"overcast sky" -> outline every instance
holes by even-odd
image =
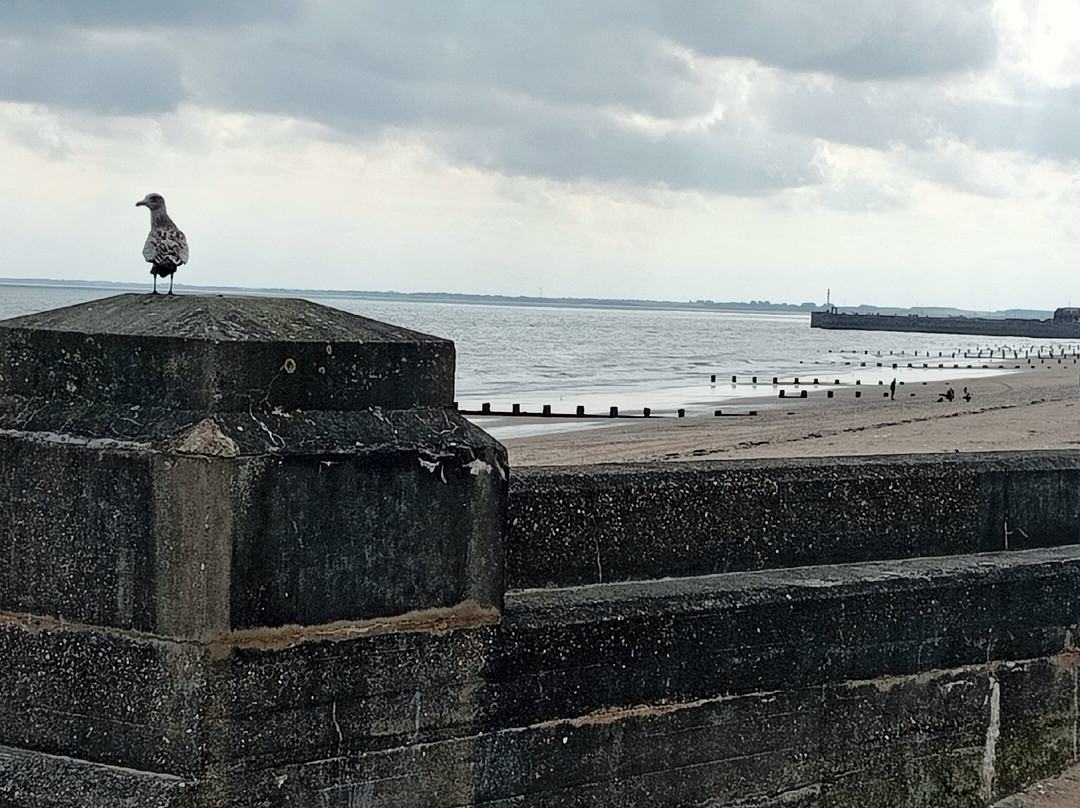
[[[628,0],[515,2],[246,0],[156,3],[139,0],[0,0],[0,276],[150,281],[140,253],[150,217],[133,204],[149,192],[161,193],[192,248],[177,283],[571,296],[819,302],[890,305],[948,305],[970,309],[1080,305],[1080,2],[1006,0],[791,0],[667,3]]]

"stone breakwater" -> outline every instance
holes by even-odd
[[[0,805],[43,806],[557,806],[986,806],[1077,759],[1077,634],[1080,624],[1080,458],[1070,452],[613,466],[508,470],[504,449],[451,409],[452,344],[299,302],[126,297],[0,325],[0,688]]]
[[[1007,318],[943,317],[908,315],[855,314],[824,311],[811,312],[811,328],[956,334],[1023,337],[1070,340],[1080,339],[1080,322]]]

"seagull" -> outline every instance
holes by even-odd
[[[189,252],[186,238],[167,214],[163,197],[158,194],[151,193],[135,205],[147,207],[151,213],[151,228],[142,252],[144,259],[152,265],[151,273],[154,278],[153,294],[157,294],[156,283],[158,277],[170,277],[170,285],[168,294],[172,294],[173,275],[178,267],[187,262]]]

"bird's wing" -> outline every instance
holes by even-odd
[[[188,262],[189,250],[187,240],[185,234],[177,229],[174,231],[177,239],[179,259],[178,264],[184,264]]]
[[[167,226],[153,229],[147,239],[143,249],[143,257],[149,263],[172,263],[178,265],[186,263],[188,259],[188,247],[185,235],[175,227]]]
[[[143,246],[142,254],[146,262],[150,263],[154,263],[156,255],[156,245],[155,236],[152,231],[148,236]]]

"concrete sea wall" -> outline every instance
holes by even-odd
[[[973,335],[1004,336],[1075,340],[1080,338],[1080,323],[1049,320],[1015,319],[1007,318],[1000,319],[959,317],[923,317],[912,315],[888,315],[836,313],[825,311],[811,312],[811,327],[828,329],[889,331],[931,333],[949,333]]]
[[[1080,543],[1080,466],[1073,452],[1034,452],[970,456],[931,455],[522,469],[513,472],[506,562],[508,585],[514,589],[568,586],[793,567],[966,554]]]
[[[88,337],[106,348],[138,305],[185,325],[201,317],[212,342],[221,323],[264,322],[292,318],[290,303],[124,300],[76,316],[78,338],[50,339],[58,320],[0,323],[0,615],[0,806],[399,808],[609,806],[861,808],[984,806],[1077,760],[1080,595],[1080,456],[1059,452],[508,470],[503,448],[455,414],[447,387],[448,348],[425,337],[302,309],[319,328],[295,347],[249,325],[251,393],[233,383],[226,398],[206,388],[202,406],[156,408],[105,395],[139,388],[119,381],[86,407],[94,375],[70,355]],[[401,379],[360,402],[347,382],[358,354],[340,342],[393,342],[367,349],[427,367],[416,391]],[[335,393],[323,410],[263,403],[292,358],[288,395],[310,403],[303,373]],[[129,342],[104,365],[120,380]],[[65,367],[79,388],[65,399]],[[130,362],[150,374],[166,364]],[[36,395],[35,372],[50,394]]]

